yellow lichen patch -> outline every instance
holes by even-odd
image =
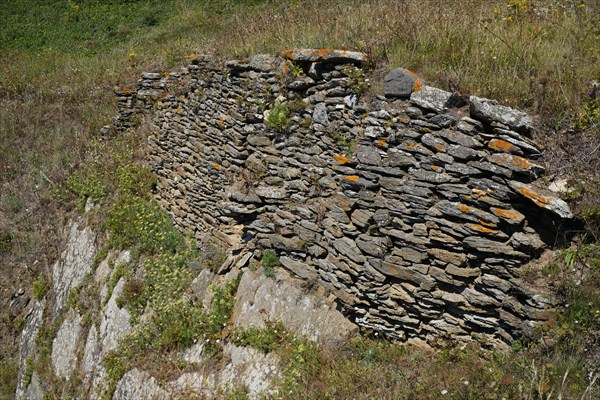
[[[386,148],[388,147],[388,143],[385,140],[381,139],[379,140],[378,140],[374,143],[379,147]]]
[[[199,59],[199,56],[197,55],[189,55],[182,57],[187,60],[194,61]]]
[[[471,211],[472,209],[473,208],[466,205],[459,203],[458,205],[457,203],[457,208],[461,211],[465,213]]]
[[[428,128],[424,127],[422,128],[421,128],[423,132],[428,133],[432,131]]]
[[[483,233],[494,233],[494,230],[490,229],[478,224],[474,224],[470,223],[466,225],[469,229]]]
[[[224,118],[220,118],[217,122],[220,126],[223,126],[225,123]]]
[[[519,219],[518,215],[515,212],[508,210],[492,207],[491,209],[493,213],[503,218],[515,221]]]
[[[417,79],[414,84],[413,91],[416,92],[421,90],[422,88],[422,84],[421,80]]]
[[[164,77],[167,77],[171,75],[171,72],[169,71],[164,71],[163,74]]]
[[[407,123],[411,120],[407,117],[403,116],[399,117],[398,116],[398,121],[402,123]]]
[[[516,148],[512,143],[499,139],[494,139],[489,142],[488,146],[492,149],[500,151],[504,151],[508,152]]]
[[[519,190],[520,193],[526,197],[534,201],[535,204],[541,207],[543,207],[549,204],[549,200],[542,196],[538,194],[523,186]]]
[[[345,156],[341,155],[334,155],[333,158],[337,161],[338,161],[340,165],[343,165],[351,162],[351,159]]]
[[[415,146],[415,144],[413,143],[409,143],[404,147],[409,150],[410,150],[414,148]]]
[[[434,165],[433,164],[430,168],[434,171],[438,172],[442,170],[443,168],[444,167]]]
[[[221,167],[219,164],[215,163],[211,166],[216,170],[219,170]]]
[[[443,151],[445,150],[445,146],[441,144],[439,144],[439,143],[435,145],[435,148],[439,151]]]
[[[346,176],[345,179],[349,181],[354,183],[358,183],[359,179],[359,176],[353,175],[349,176]]]
[[[178,106],[175,110],[175,112],[180,114],[183,113],[184,110],[183,109],[181,106]]]

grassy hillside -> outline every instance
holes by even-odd
[[[134,81],[141,71],[152,70],[161,71],[181,62],[184,54],[209,53],[222,57],[239,57],[262,52],[277,52],[290,47],[336,47],[361,50],[370,55],[374,76],[381,76],[389,67],[404,66],[421,74],[429,83],[458,93],[486,96],[535,113],[541,128],[537,135],[545,147],[549,172],[569,178],[575,190],[570,195],[581,218],[587,222],[587,239],[597,243],[600,217],[600,149],[600,98],[594,83],[600,81],[600,1],[504,0],[423,1],[367,0],[292,0],[288,1],[180,0],[17,0],[0,2],[0,226],[0,260],[2,279],[0,387],[10,393],[14,370],[15,336],[24,322],[20,310],[6,306],[15,288],[22,288],[32,296],[32,281],[47,273],[61,248],[58,231],[80,200],[67,179],[83,165],[102,166],[98,178],[109,194],[116,188],[110,177],[119,164],[105,161],[115,145],[99,140],[99,130],[115,112],[113,86]],[[577,265],[598,272],[596,248],[588,244],[569,258],[563,257],[549,274],[569,283],[568,270]],[[563,340],[580,333],[574,322],[596,312],[591,299],[561,325]],[[587,298],[599,288],[592,278],[590,286],[561,288],[566,296]],[[575,344],[549,351],[555,357],[578,355],[581,349]],[[125,151],[128,163],[135,161],[135,152]],[[598,319],[591,318],[591,330],[599,330]],[[113,198],[108,194],[104,201],[108,209]],[[561,384],[557,371],[554,383]]]

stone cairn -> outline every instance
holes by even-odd
[[[473,95],[468,99],[424,84],[411,71],[394,69],[384,80],[385,95],[367,100],[359,94],[368,82],[362,67],[367,60],[365,54],[347,51],[298,49],[284,52],[282,56],[257,55],[244,62],[231,60],[223,65],[207,57],[191,56],[188,66],[165,73],[145,73],[135,88],[116,90],[120,112],[113,122],[117,130],[129,128],[139,113],[149,114],[154,128],[148,142],[148,161],[159,180],[155,198],[171,213],[177,225],[201,237],[208,233],[226,243],[233,261],[221,268],[243,267],[269,249],[275,251],[284,267],[300,278],[329,289],[346,315],[361,326],[399,340],[414,338],[429,341],[446,338],[500,345],[529,336],[554,313],[554,301],[522,280],[518,268],[538,256],[554,239],[561,223],[572,216],[566,204],[534,182],[544,173],[538,148],[529,137],[533,120],[526,114]]]

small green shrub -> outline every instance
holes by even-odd
[[[212,335],[215,340],[225,325],[228,323],[235,304],[235,293],[239,284],[239,278],[229,281],[224,287],[212,285],[208,287],[213,293],[213,297],[211,305],[211,312],[208,319],[208,333]]]
[[[290,338],[283,324],[280,321],[276,323],[267,322],[265,327],[261,328],[250,328],[239,332],[234,340],[235,345],[250,346],[261,351],[266,354],[278,350],[284,341]]]
[[[136,330],[123,338],[116,349],[108,354],[106,362],[108,377],[108,384],[103,394],[104,398],[110,399],[118,382],[125,372],[136,366],[148,367],[149,359],[156,366],[171,365],[173,356],[170,352],[187,347],[198,341],[204,341],[209,354],[218,352],[221,340],[221,332],[228,323],[235,304],[235,293],[240,279],[235,279],[222,286],[212,285],[213,297],[210,314],[205,313],[203,308],[183,299],[182,294],[191,281],[191,276],[185,272],[189,267],[189,255],[163,255],[160,260],[155,260],[146,265],[145,295],[146,303],[150,307],[149,318],[140,323]]]
[[[343,73],[350,78],[348,86],[352,91],[358,95],[363,94],[369,86],[368,78],[366,78],[364,70],[353,65],[348,65],[344,68]]]
[[[126,264],[121,263],[114,267],[114,268],[109,281],[108,288],[106,295],[104,299],[104,303],[107,303],[110,299],[115,288],[119,281],[122,277],[126,276]]]
[[[19,368],[18,364],[16,360],[11,358],[7,358],[0,362],[0,398],[4,398],[8,399],[13,397],[16,391],[16,388]],[[25,373],[23,379],[27,376]]]
[[[261,260],[264,272],[267,277],[273,277],[275,274],[275,267],[282,265],[276,253],[272,250],[264,250],[263,256]]]
[[[32,286],[34,297],[37,301],[39,301],[43,299],[46,294],[48,290],[48,285],[44,277],[42,276],[33,282]]]
[[[273,128],[279,130],[284,130],[288,128],[291,123],[290,110],[286,104],[279,101],[277,101],[274,106],[269,112],[267,117],[265,123],[268,127]]]
[[[99,167],[92,164],[74,172],[66,181],[66,185],[68,189],[79,197],[79,201],[77,203],[77,208],[79,211],[83,211],[87,199],[90,198],[94,201],[97,202],[103,199],[107,193],[107,189],[103,181]]]
[[[25,368],[23,373],[22,382],[24,387],[28,387],[31,382],[32,377],[34,370],[34,362],[33,357],[30,355],[26,358],[25,363]]]
[[[0,231],[0,254],[4,253],[8,253],[7,254],[11,251],[13,247],[14,235],[10,230],[4,229]]]
[[[303,68],[298,64],[292,61],[287,61],[285,65],[285,69],[286,68],[288,73],[295,78],[297,78],[303,75],[304,73]]]

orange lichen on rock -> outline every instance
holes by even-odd
[[[487,196],[488,195],[492,192],[491,188],[486,191],[479,189],[475,188],[471,190],[478,198]]]
[[[324,58],[324,56],[328,53],[332,52],[334,50],[330,48],[326,49],[320,49],[316,50],[316,53],[319,57]],[[340,51],[340,54],[344,54],[347,52],[345,51]]]
[[[506,219],[514,221],[519,221],[520,217],[516,212],[508,210],[493,207],[492,206],[491,211],[498,216]]]
[[[422,88],[422,84],[421,80],[417,79],[414,84],[413,88],[413,92],[416,92],[421,90]]]
[[[345,179],[349,181],[354,183],[358,183],[359,179],[359,176],[353,175],[349,176],[346,176]]]
[[[216,170],[219,170],[221,166],[219,164],[215,163],[211,166]]]
[[[388,147],[388,143],[385,140],[381,139],[379,140],[378,140],[374,143],[379,147],[386,148]]]
[[[516,150],[517,149],[519,149],[511,143],[500,139],[494,139],[489,142],[488,146],[492,149],[500,151],[504,151],[508,152]]]
[[[466,205],[459,203],[458,205],[457,203],[457,208],[461,211],[465,213],[471,211],[472,209],[473,208]]]
[[[407,69],[404,69],[404,73],[405,72],[415,77],[417,77],[416,73],[413,72]]]
[[[483,220],[479,220],[479,224],[480,224],[487,227],[495,227],[496,225],[496,224],[492,222],[488,222]]]
[[[490,159],[493,163],[513,169],[510,164],[518,169],[527,170],[531,169],[532,165],[528,160],[520,156],[503,153],[496,153],[491,156]]]
[[[445,146],[439,143],[435,145],[435,148],[439,151],[443,151],[445,150]]]
[[[289,59],[295,59],[294,57],[293,50],[287,50],[283,52],[282,51],[282,55]]]
[[[194,61],[199,59],[199,56],[197,55],[189,55],[182,57],[187,60]]]
[[[171,75],[171,72],[169,71],[164,71],[163,74],[164,77],[167,77]]]
[[[129,87],[126,87],[122,89],[118,89],[119,92],[123,94],[129,94],[133,93],[133,88]]]
[[[518,156],[512,156],[513,160],[513,165],[523,169],[530,169],[531,167],[531,163],[526,159],[522,157]]]
[[[413,143],[410,143],[406,144],[405,148],[409,150],[413,149],[415,146],[415,144]]]
[[[351,162],[352,160],[349,158],[345,156],[341,155],[334,155],[333,158],[337,161],[338,161],[340,165],[343,165]]]
[[[483,233],[494,233],[494,230],[490,229],[478,224],[474,224],[470,223],[466,225],[469,229]]]
[[[535,204],[541,207],[547,206],[550,202],[550,201],[544,197],[534,192],[527,188],[527,187],[524,186],[519,189],[520,193],[526,197],[534,201]]]
[[[442,170],[443,168],[444,167],[433,165],[430,168],[433,170],[437,172],[438,171]]]

